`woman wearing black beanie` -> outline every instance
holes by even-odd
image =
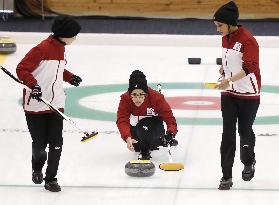
[[[131,151],[140,152],[138,159],[145,160],[149,160],[151,157],[151,150],[157,150],[159,146],[165,146],[169,143],[170,145],[175,146],[178,144],[177,140],[174,138],[177,132],[177,127],[176,120],[169,105],[162,94],[154,90],[147,85],[146,77],[142,71],[134,70],[130,75],[128,91],[122,94],[117,113],[117,124],[121,137],[127,143],[127,148]],[[166,135],[163,122],[165,122],[167,126]]]
[[[32,139],[32,181],[36,184],[41,184],[45,180],[45,189],[55,193],[61,190],[56,177],[59,165],[63,142],[62,132],[63,128],[63,119],[39,100],[42,97],[51,102],[53,106],[59,108],[60,112],[64,112],[65,102],[66,97],[63,87],[63,80],[75,86],[79,86],[82,80],[79,76],[75,75],[66,69],[65,46],[71,44],[75,39],[81,28],[79,24],[72,18],[68,16],[57,16],[52,26],[53,35],[51,35],[29,51],[18,65],[16,71],[19,79],[27,86],[31,89],[31,91],[24,89],[23,96],[23,106],[29,131]],[[42,170],[47,160],[47,166],[44,178]],[[48,144],[48,153],[45,151]]]
[[[233,185],[232,178],[232,170],[236,147],[236,123],[238,123],[238,131],[240,138],[240,155],[241,161],[244,165],[241,178],[245,181],[249,181],[254,177],[255,169],[255,155],[254,151],[255,143],[255,135],[252,128],[260,102],[261,78],[259,64],[259,47],[256,40],[249,31],[242,26],[237,24],[239,13],[237,5],[232,0],[226,4],[220,7],[214,14],[214,21],[218,32],[222,34],[222,65],[218,71],[223,77],[220,84],[215,87],[224,91],[221,92],[221,106],[223,122],[223,127],[222,140],[220,149],[221,155],[221,164],[223,176],[221,179],[219,187],[220,190],[228,190]]]

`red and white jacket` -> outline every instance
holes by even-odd
[[[18,65],[16,69],[17,74],[19,79],[26,85],[31,89],[36,83],[41,87],[42,93],[42,97],[49,101],[53,106],[63,111],[65,106],[65,98],[66,98],[63,86],[63,81],[70,82],[71,78],[73,74],[65,69],[66,61],[64,56],[65,50],[64,44],[51,36],[49,37],[33,48],[29,51]],[[23,107],[25,112],[30,113],[38,114],[43,113],[53,112],[43,103],[31,98],[30,93],[31,91],[24,89],[23,92]]]
[[[237,31],[232,33],[228,36],[223,36],[222,41],[222,64],[226,79],[229,78],[238,73],[243,69],[247,75],[245,77],[239,80],[234,82],[229,88],[222,93],[222,95],[229,95],[240,98],[247,99],[260,99],[261,79],[259,64],[259,47],[257,42],[250,32],[240,25],[239,24]]]
[[[117,115],[117,121],[116,123],[120,132],[122,139],[126,141],[127,137],[131,137],[130,125],[135,126],[138,122],[140,120],[146,117],[158,116],[166,123],[167,127],[167,131],[175,135],[176,135],[177,131],[177,125],[176,120],[173,115],[171,108],[167,102],[162,94],[148,87],[148,93],[143,103],[140,107],[135,106],[128,91],[121,95],[121,99],[119,105]]]

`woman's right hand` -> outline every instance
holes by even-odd
[[[139,142],[137,140],[133,139],[130,137],[129,137],[126,139],[127,147],[130,151],[134,151],[134,147],[133,144]]]

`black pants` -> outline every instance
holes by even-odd
[[[32,139],[32,169],[35,171],[41,171],[47,159],[47,167],[45,177],[44,179],[46,183],[52,181],[57,181],[56,177],[62,150],[63,140],[62,136],[63,124],[63,119],[59,115],[55,113],[39,114],[25,114],[29,131],[31,135]],[[49,145],[49,149],[48,156],[46,150],[47,145]]]
[[[240,158],[242,163],[247,166],[252,164],[255,158],[254,148],[255,144],[255,135],[252,128],[260,102],[260,100],[254,100],[240,99],[229,96],[221,96],[221,105],[223,121],[223,130],[221,146],[220,150],[221,154],[221,165],[224,178],[232,178],[232,169],[234,161],[236,146],[236,124],[238,121],[238,131],[240,138]]]
[[[140,152],[145,152],[150,150],[154,150],[158,149],[158,145],[162,145],[162,138],[164,137],[165,133],[163,122],[159,117],[146,117],[139,121],[137,125],[133,127],[134,126],[131,126],[132,138],[138,141],[138,143],[134,144],[135,151],[137,152],[142,151]]]

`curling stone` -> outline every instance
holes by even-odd
[[[125,172],[128,176],[137,177],[147,177],[152,176],[155,172],[155,165],[149,160],[133,160],[126,163],[125,168]]]
[[[8,37],[4,36],[0,36],[0,54],[10,54],[15,52],[17,48],[16,45],[16,43]]]

